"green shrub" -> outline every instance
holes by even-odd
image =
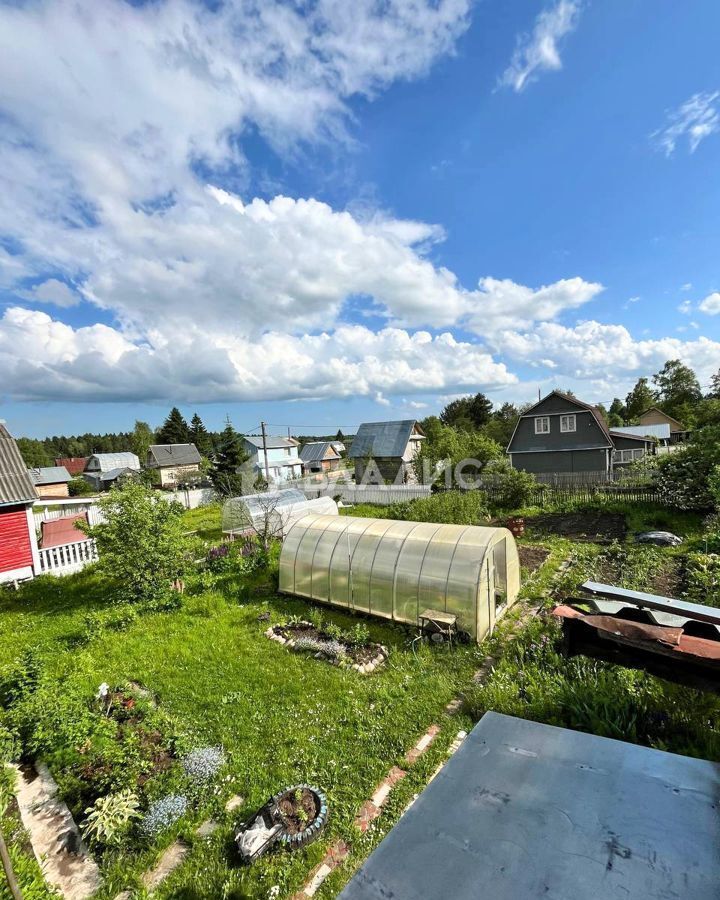
[[[115,846],[121,843],[128,831],[132,820],[140,817],[138,799],[129,789],[98,798],[93,806],[85,810],[87,817],[81,828],[84,837],[93,845]]]
[[[80,475],[71,479],[68,483],[68,492],[70,497],[91,495],[96,493],[96,491],[88,481]]]
[[[479,491],[454,491],[438,492],[427,497],[403,503],[391,504],[387,509],[387,518],[425,522],[434,522],[446,524],[478,524],[489,516],[486,495]]]
[[[515,509],[523,507],[529,503],[533,494],[538,488],[537,480],[533,474],[514,468],[505,460],[500,460],[489,463],[483,475],[483,483],[493,487],[492,501],[500,507],[506,509]]]
[[[183,519],[184,510],[180,504],[163,499],[159,494],[136,482],[128,482],[121,487],[114,488],[98,502],[105,521],[93,527],[84,527],[85,532],[97,541],[100,570],[116,584],[118,598],[125,602],[147,602],[158,605],[153,608],[165,608],[163,601],[172,598],[172,583],[184,573],[188,563],[188,546]]]

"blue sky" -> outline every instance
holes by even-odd
[[[209,427],[220,427],[227,413],[239,429],[252,429],[262,420],[298,431],[350,429],[362,420],[428,415],[459,394],[483,389],[496,403],[527,400],[555,386],[571,388],[586,400],[608,401],[677,356],[695,368],[704,384],[720,367],[720,276],[717,263],[720,124],[719,6],[709,0],[680,5],[668,0],[525,0],[356,2],[351,9],[339,0],[237,2],[205,7],[193,2],[48,2],[0,4],[0,414],[18,436],[128,429],[137,417],[159,425],[171,404],[200,413]]]

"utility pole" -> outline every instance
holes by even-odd
[[[261,423],[262,440],[264,460],[265,475],[266,481],[269,487],[270,481],[267,447],[266,424],[263,420]]]

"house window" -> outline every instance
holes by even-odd
[[[550,417],[536,417],[534,421],[535,425],[535,434],[550,434]]]
[[[628,463],[641,458],[645,455],[645,451],[642,449],[630,449],[626,450],[616,450],[613,456],[615,463]]]
[[[576,414],[570,414],[560,416],[560,429],[561,433],[570,433],[576,431]]]

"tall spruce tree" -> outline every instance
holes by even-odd
[[[173,407],[158,433],[158,444],[168,444],[189,443],[189,426],[177,407]]]
[[[212,440],[199,414],[195,412],[191,420],[189,431],[189,438],[190,442],[194,443],[199,453],[206,458],[211,458],[213,451]]]
[[[217,492],[223,496],[237,496],[241,494],[243,489],[243,479],[237,469],[249,458],[244,450],[241,436],[236,432],[228,417],[225,427],[219,436],[214,460],[210,473],[210,478]]]

